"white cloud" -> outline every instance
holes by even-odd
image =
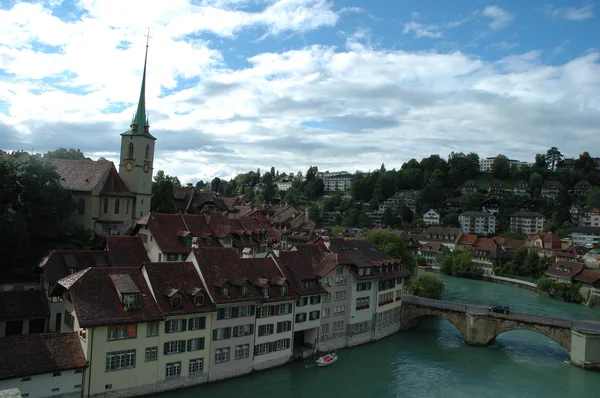
[[[482,14],[492,20],[489,27],[493,30],[497,30],[502,28],[508,25],[513,21],[514,17],[510,12],[508,12],[497,6],[493,5],[494,6],[488,6],[483,10]]]
[[[557,19],[561,18],[572,21],[579,21],[594,18],[594,3],[587,3],[578,8],[572,7],[558,8],[552,5],[548,5],[544,7],[544,11],[546,15]]]
[[[90,8],[83,22],[63,23],[41,7],[22,3],[0,15],[0,73],[15,74],[10,80],[0,78],[0,148],[44,151],[60,147],[75,147],[92,156],[118,160],[119,133],[127,129],[137,101],[144,49],[142,19],[154,28],[149,55],[147,98],[152,133],[158,138],[156,167],[187,182],[232,176],[240,172],[273,167],[286,172],[302,170],[315,163],[322,169],[372,169],[384,162],[388,167],[397,167],[412,157],[419,159],[435,152],[445,157],[450,151],[473,151],[487,157],[502,152],[513,158],[533,161],[534,154],[554,145],[567,155],[576,156],[586,148],[600,148],[597,127],[600,123],[600,53],[593,52],[561,65],[545,65],[539,51],[531,51],[489,62],[463,52],[397,51],[363,43],[369,36],[367,30],[356,30],[344,47],[310,44],[289,49],[239,55],[234,61],[218,48],[230,48],[232,39],[223,45],[205,40],[178,37],[198,30],[198,25],[181,18],[190,13],[202,14],[219,1],[224,9],[209,11],[224,18],[221,25],[214,23],[210,31],[225,37],[261,28],[258,33],[281,31],[299,32],[324,25],[295,22],[269,22],[274,15],[295,15],[298,21],[309,21],[315,16],[329,15],[324,1],[269,2],[262,10],[248,11],[248,1],[213,0],[191,9],[185,1],[175,0],[158,4],[133,22],[104,5],[112,2],[85,0]],[[61,52],[44,54],[30,44],[37,38],[60,47]],[[418,29],[437,34],[431,26],[410,25],[410,33],[418,34]],[[40,23],[51,25],[53,31],[44,36]],[[121,40],[132,43],[128,49],[116,49]],[[264,21],[258,24],[244,19]],[[79,93],[75,87],[87,87]]]
[[[408,33],[414,33],[415,37],[418,38],[426,37],[429,38],[440,38],[443,34],[436,25],[425,25],[412,21],[404,24],[403,33],[407,34]]]

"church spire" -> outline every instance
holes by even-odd
[[[145,56],[143,74],[141,87],[137,110],[133,119],[130,127],[131,127],[130,131],[132,134],[139,135],[151,136],[149,132],[149,128],[148,119],[146,112],[145,101],[145,84],[146,80],[147,60],[148,51],[150,35],[149,34],[149,27],[147,36],[146,34],[147,39]]]

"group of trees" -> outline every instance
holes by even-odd
[[[460,250],[460,249],[451,251],[446,249],[441,256],[440,265],[440,271],[445,274],[460,277],[475,279],[481,279],[483,275],[483,268],[472,260],[472,253],[468,250]]]
[[[539,278],[544,275],[545,271],[552,265],[552,260],[550,256],[540,256],[535,249],[533,250],[526,247],[520,247],[513,255],[511,260],[503,264],[500,264],[493,268],[494,274],[499,276],[512,277],[527,277],[535,279]]]
[[[59,176],[51,164],[42,158],[27,155],[25,156],[8,156],[0,157],[0,242],[0,258],[2,262],[0,269],[0,280],[25,280],[32,277],[32,272],[35,265],[49,250],[57,248],[80,248],[90,244],[91,232],[79,227],[68,227],[68,213],[74,209],[74,203],[70,191],[61,187]]]
[[[581,293],[581,284],[579,283],[568,284],[554,281],[546,277],[542,277],[537,282],[537,290],[547,293],[551,296],[568,302],[581,303],[584,299]]]

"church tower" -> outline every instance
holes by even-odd
[[[142,81],[140,94],[137,109],[130,126],[129,130],[121,134],[121,147],[119,169],[119,174],[131,192],[136,196],[133,210],[132,219],[137,220],[150,212],[151,197],[152,191],[153,165],[156,138],[149,133],[149,125],[145,107],[145,90],[147,55],[148,55],[148,42],[147,40]]]

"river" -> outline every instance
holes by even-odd
[[[338,351],[339,361],[329,368],[315,368],[309,360],[231,380],[163,394],[159,398],[195,398],[199,396],[254,398],[328,398],[333,397],[356,398],[494,397],[510,398],[541,397],[579,398],[600,396],[600,372],[585,371],[569,364],[569,356],[560,346],[545,336],[530,331],[512,331],[501,334],[490,347],[469,347],[452,324],[442,319],[427,318],[417,327],[374,343]],[[600,310],[563,302],[521,288],[487,282],[462,279],[440,275],[445,283],[444,300],[487,305],[508,305],[515,311],[575,319],[600,320]]]

